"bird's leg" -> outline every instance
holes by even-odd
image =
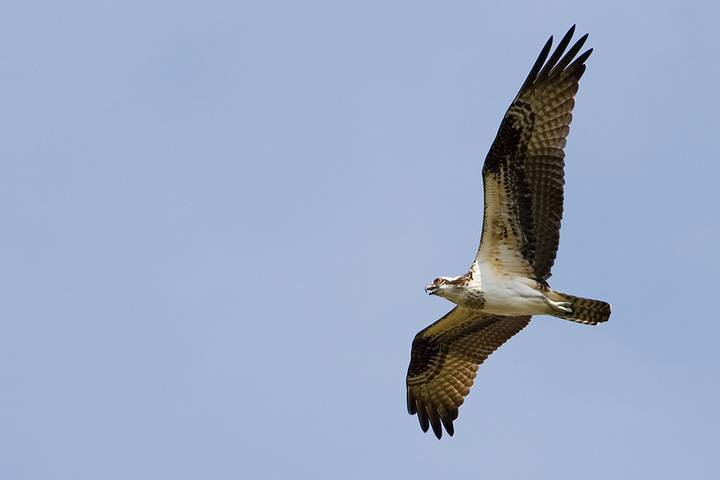
[[[569,302],[557,302],[546,298],[547,303],[552,308],[553,313],[568,314],[572,314],[572,304]]]

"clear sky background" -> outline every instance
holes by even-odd
[[[0,294],[0,477],[8,479],[471,478],[511,479],[719,478],[718,441],[720,390],[718,290],[719,199],[718,8],[712,2],[402,2],[126,1],[5,2],[0,9],[0,204],[2,224]],[[575,22],[595,50],[581,84],[567,151],[566,215],[552,285],[560,290],[610,301],[615,309],[609,323],[593,328],[542,316],[485,362],[456,425],[456,436],[438,441],[406,413],[404,379],[413,335],[450,309],[449,302],[425,295],[422,287],[437,275],[465,273],[478,245],[482,214],[481,165],[503,114],[549,34],[560,36]]]

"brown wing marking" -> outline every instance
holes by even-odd
[[[484,314],[457,306],[445,316],[416,335],[412,344],[411,359],[407,375],[407,405],[409,414],[417,414],[421,429],[426,432],[431,426],[437,438],[441,438],[443,425],[449,436],[454,434],[453,421],[457,419],[459,409],[473,384],[478,367],[491,354],[511,337],[524,328],[530,321],[531,316],[511,317]]]
[[[592,49],[586,51],[575,58],[587,39],[587,34],[582,37],[565,53],[574,32],[574,25],[562,39],[551,57],[547,59],[552,43],[552,36],[547,42],[506,114],[484,164],[483,173],[485,196],[485,211],[482,240],[476,261],[487,261],[498,256],[498,243],[508,250],[518,252],[522,259],[519,268],[528,270],[536,279],[543,281],[550,277],[559,242],[559,232],[563,213],[564,151],[571,121],[575,95]]]

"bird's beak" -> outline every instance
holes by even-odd
[[[425,291],[430,295],[432,295],[436,293],[439,287],[433,284],[430,284],[425,287]]]

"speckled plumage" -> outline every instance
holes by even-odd
[[[560,227],[563,213],[564,151],[571,121],[575,95],[592,49],[578,55],[587,38],[586,34],[565,52],[574,33],[574,25],[561,40],[551,56],[552,37],[548,40],[504,117],[483,166],[484,214],[481,242],[475,259],[468,274],[457,277],[440,277],[425,289],[456,303],[457,307],[435,323],[418,333],[414,339],[407,379],[408,412],[416,415],[424,432],[431,427],[438,438],[442,436],[443,427],[452,436],[459,408],[473,383],[478,366],[496,349],[528,324],[533,314],[549,314],[589,325],[606,321],[610,315],[610,305],[602,301],[586,299],[556,292],[547,284],[558,248]]]
[[[507,340],[526,326],[530,321],[531,316],[515,317],[507,317],[487,315],[462,307],[457,307],[442,318],[417,334],[413,342],[411,358],[407,376],[407,406],[409,414],[417,414],[421,427],[426,432],[431,425],[436,436],[440,438],[442,434],[441,422],[451,436],[454,432],[453,421],[457,418],[459,409],[473,384],[478,367],[492,353]]]

